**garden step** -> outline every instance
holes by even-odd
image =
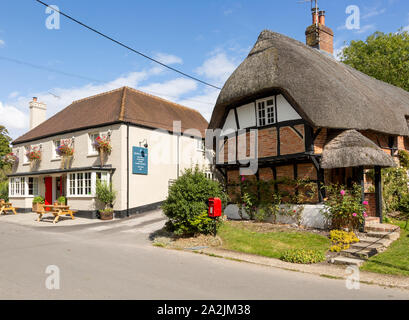
[[[388,239],[395,240],[400,237],[398,232],[389,233],[391,232],[374,231],[370,231],[366,233],[366,236],[371,237],[379,238],[384,239]]]
[[[392,241],[393,240],[387,239],[385,237],[385,239],[374,237],[365,236],[363,237],[359,237],[360,241],[359,243],[368,245],[371,244],[379,244],[385,246],[389,246]]]
[[[365,219],[365,223],[378,222],[378,223],[380,222],[380,218],[378,217],[366,217]]]
[[[378,248],[384,247],[384,245],[383,243],[373,242],[362,242],[361,240],[361,242],[350,244],[350,248],[360,249],[365,248],[377,249]]]
[[[380,232],[396,232],[400,230],[400,228],[396,226],[387,224],[373,223],[371,224],[366,224],[365,227],[365,231],[367,232],[371,231]]]
[[[341,256],[337,256],[339,257],[333,258],[331,259],[331,263],[341,265],[354,265],[359,267],[366,261],[361,259],[356,258],[352,258]]]
[[[340,252],[341,255],[346,257],[353,258],[358,258],[366,260],[367,259],[372,256],[377,254],[378,252],[376,248],[370,248],[364,249],[360,248],[360,249],[353,248],[349,248]]]

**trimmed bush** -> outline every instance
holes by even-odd
[[[320,262],[325,261],[326,257],[325,256],[321,251],[315,250],[296,249],[292,249],[284,252],[280,259],[287,262],[303,264],[311,264]]]
[[[218,228],[221,219],[212,220],[207,215],[207,199],[215,197],[220,198],[223,204],[227,202],[227,198],[218,182],[206,178],[205,174],[197,167],[194,169],[187,169],[174,183],[169,189],[168,197],[162,206],[163,212],[169,219],[166,226],[168,230],[179,236],[188,236],[198,234],[208,234],[213,232],[215,222]]]

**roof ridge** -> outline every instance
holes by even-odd
[[[125,88],[124,86],[122,87],[108,91],[104,92],[94,95],[80,99],[72,101],[71,105],[77,103],[81,102],[101,96],[113,93],[114,92],[122,90],[124,88]]]
[[[186,109],[190,111],[193,111],[200,114],[201,116],[201,113],[197,110],[196,109],[185,106],[171,101],[145,92],[137,89],[126,86],[126,88],[130,89],[130,90],[144,95],[155,99],[160,100],[178,107],[184,109]]]
[[[121,104],[121,108],[119,116],[119,120],[122,121],[124,120],[125,107],[126,95],[126,91],[127,87],[125,85],[123,88],[123,94]]]

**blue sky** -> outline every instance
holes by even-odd
[[[0,6],[0,123],[6,126],[14,138],[28,130],[28,103],[34,95],[48,105],[47,117],[51,116],[75,100],[126,85],[152,93],[196,109],[209,119],[219,90],[212,89],[157,66],[151,62],[106,40],[61,16],[59,31],[47,29],[45,23],[48,16],[44,7],[33,0],[2,0]],[[45,0],[50,4],[58,5],[60,10],[117,39],[134,48],[186,72],[220,87],[248,53],[262,29],[269,29],[305,42],[304,30],[311,22],[310,3],[299,3],[295,0],[202,1],[190,0],[154,0],[146,1],[116,0]],[[335,49],[341,49],[345,41],[364,39],[375,31],[394,32],[401,27],[409,27],[409,2],[405,0],[346,1],[342,0],[320,0],[319,7],[327,12],[326,24],[335,31]],[[344,26],[347,18],[346,9],[351,4],[360,8],[360,30],[349,30]],[[7,59],[14,59],[88,78],[72,77],[15,63]]]

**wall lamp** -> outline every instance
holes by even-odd
[[[148,148],[148,146],[147,139],[143,139],[143,140],[139,142],[139,146],[143,145],[141,144],[144,143],[144,147],[147,148]]]

